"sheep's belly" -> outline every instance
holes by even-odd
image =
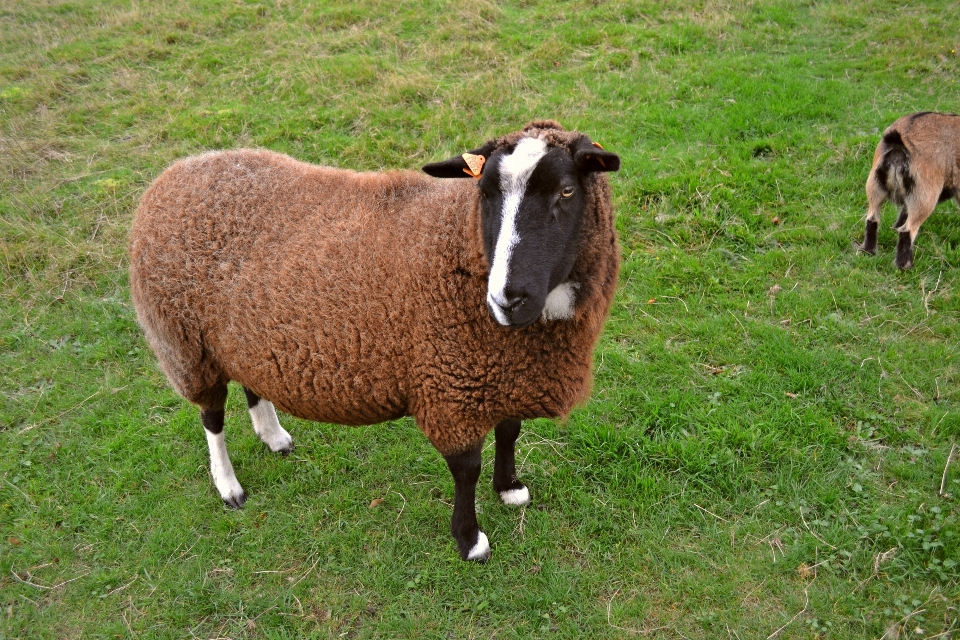
[[[387,407],[379,407],[368,402],[360,403],[336,403],[324,404],[317,405],[312,403],[299,404],[288,406],[276,403],[279,409],[296,417],[317,422],[354,426],[376,424],[403,417],[408,414],[403,411],[392,411]]]
[[[243,364],[228,374],[230,378],[247,386],[246,381],[251,381],[251,388],[259,395],[271,401],[281,410],[297,417],[315,421],[351,425],[373,424],[407,415],[406,403],[395,376],[385,375],[383,364],[373,367],[353,367],[346,363],[324,358],[305,349],[278,350],[245,359]]]

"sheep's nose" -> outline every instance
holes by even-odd
[[[504,287],[502,298],[498,302],[503,309],[508,312],[512,312],[518,309],[525,301],[529,297],[527,293],[510,287]]]

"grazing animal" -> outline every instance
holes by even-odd
[[[920,227],[940,202],[953,198],[960,204],[960,115],[922,112],[901,117],[886,129],[876,149],[872,167],[866,185],[868,208],[864,243],[861,248],[866,253],[875,254],[880,211],[883,201],[888,199],[900,208],[900,214],[893,228],[899,232],[895,263],[901,270],[913,267],[913,246]]]
[[[228,380],[243,385],[256,434],[275,452],[290,452],[294,442],[278,421],[275,408],[305,419],[350,425],[373,424],[409,415],[447,462],[456,486],[451,531],[463,559],[486,561],[491,548],[475,517],[475,492],[485,435],[495,431],[494,489],[506,504],[527,504],[530,491],[516,478],[514,445],[524,418],[564,416],[589,394],[593,350],[610,307],[618,275],[619,253],[607,172],[619,169],[619,157],[551,121],[534,121],[520,131],[490,141],[467,154],[422,167],[431,177],[412,171],[363,173],[306,164],[264,149],[214,152],[182,160],[165,171],[146,191],[137,210],[130,237],[130,284],[139,322],[167,377],[181,396],[198,405],[210,450],[211,474],[224,502],[241,508],[246,498],[226,451],[223,429]]]

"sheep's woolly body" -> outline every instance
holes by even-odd
[[[553,303],[559,320],[543,320],[521,330],[501,326],[490,316],[485,303],[488,269],[482,246],[477,191],[472,180],[438,180],[413,172],[363,173],[309,165],[270,151],[242,150],[206,154],[179,162],[163,173],[143,196],[131,234],[131,289],[140,322],[172,385],[188,399],[203,406],[211,390],[228,380],[235,380],[290,414],[306,419],[343,424],[372,424],[411,414],[442,455],[454,453],[478,442],[502,420],[563,416],[589,393],[593,349],[614,294],[619,262],[607,179],[601,172],[589,175],[582,249],[569,279],[578,287]],[[575,135],[543,121],[497,141],[501,145],[514,144],[522,135],[538,136],[549,144],[568,145]]]

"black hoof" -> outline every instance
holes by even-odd
[[[488,549],[485,554],[477,557],[469,557],[462,554],[461,555],[462,560],[469,562],[474,562],[480,564],[486,564],[490,560],[491,556],[491,551]]]
[[[909,232],[900,232],[896,251],[895,264],[899,269],[904,270],[909,269],[913,267],[913,259],[914,255],[913,246]]]
[[[241,509],[244,505],[247,499],[247,496],[245,492],[243,492],[238,496],[232,496],[229,498],[223,498],[224,503],[228,506],[235,509]]]

